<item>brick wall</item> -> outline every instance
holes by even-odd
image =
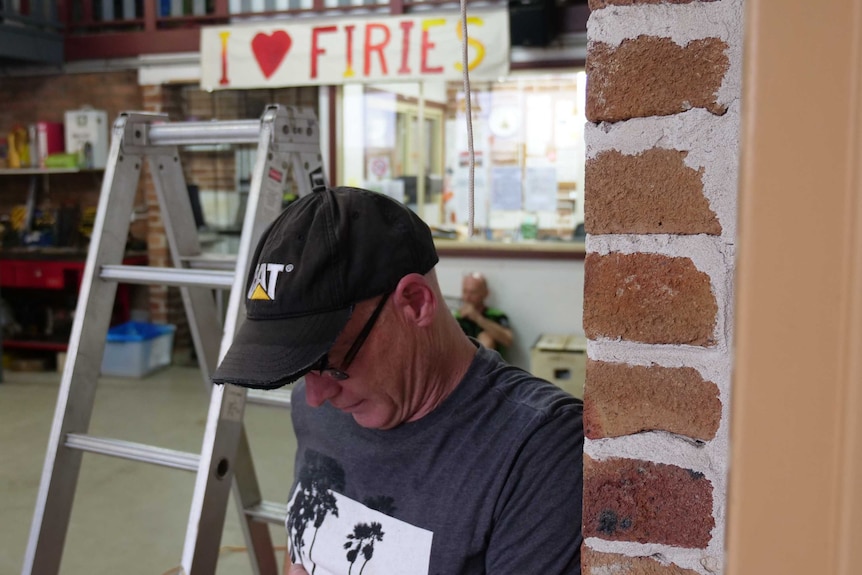
[[[0,109],[0,134],[6,134],[14,124],[40,121],[63,122],[65,110],[78,109],[86,105],[106,111],[111,122],[121,111],[139,109],[141,105],[141,95],[138,87],[136,69],[111,72],[4,77],[0,82],[0,100],[4,104]]]
[[[87,106],[106,111],[110,123],[121,111],[141,109],[141,95],[138,88],[136,71],[115,71],[117,72],[44,75],[0,78],[0,137],[5,137],[14,126],[30,124],[39,121],[64,122],[64,111],[78,109]],[[84,208],[97,206],[102,177],[92,173],[53,176],[42,178],[42,192],[38,201],[42,203],[47,201],[56,206],[71,204]],[[20,205],[26,202],[29,179],[21,176],[3,178],[0,184],[3,192],[0,196],[0,214],[8,214],[15,205]],[[132,233],[142,239],[146,234],[145,224],[141,223],[132,227]]]
[[[583,574],[711,575],[723,572],[723,544],[726,518],[733,281],[735,247],[743,0],[590,0],[591,14],[588,26],[585,227],[588,234],[584,294],[584,329],[589,339],[585,405],[586,441]]]

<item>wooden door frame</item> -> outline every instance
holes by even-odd
[[[731,455],[726,571],[727,575],[806,574],[853,575],[862,563],[862,420],[862,176],[862,0],[746,0],[741,145],[740,210],[736,294],[735,364],[731,422]]]

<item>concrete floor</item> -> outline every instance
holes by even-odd
[[[174,574],[179,564],[195,476],[189,472],[105,456],[85,453],[60,571],[63,575]],[[31,373],[6,371],[0,386],[0,574],[15,574],[21,571],[59,388],[60,374],[45,372]],[[209,399],[198,368],[173,366],[141,379],[100,379],[90,431],[93,435],[122,439],[191,452],[200,451]],[[295,445],[287,409],[248,405],[244,419],[264,500],[286,502],[292,474]],[[230,500],[221,545],[218,573],[236,575],[252,574],[234,500]],[[280,565],[286,538],[283,526],[270,526]]]

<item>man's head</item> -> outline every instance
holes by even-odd
[[[305,375],[305,400],[311,407],[319,407],[326,403],[350,415],[360,426],[375,429],[391,429],[403,423],[420,419],[435,409],[460,382],[477,349],[464,334],[443,301],[436,275],[433,271],[425,275],[411,274],[403,277],[391,294],[375,297],[357,304],[353,315],[329,351],[325,363],[317,365]]]
[[[291,383],[322,363],[349,321],[356,305],[392,293],[404,277],[413,274],[425,275],[437,264],[438,258],[428,226],[405,206],[378,193],[354,188],[341,187],[312,193],[289,205],[262,236],[249,270],[246,304],[247,317],[240,327],[228,352],[213,376],[214,383],[231,383],[248,387],[271,389]]]
[[[462,283],[462,298],[463,302],[471,305],[476,309],[480,311],[485,308],[485,301],[489,292],[486,279],[483,275],[477,272],[473,272],[464,276]]]

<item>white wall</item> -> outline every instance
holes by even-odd
[[[507,359],[513,364],[526,369],[530,367],[530,349],[541,334],[553,333],[562,334],[582,334],[584,260],[568,260],[493,258],[442,256],[436,270],[444,295],[459,298],[461,291],[461,281],[464,274],[474,271],[482,272],[488,279],[491,292],[488,301],[489,305],[499,308],[508,315],[514,331],[515,340]]]

